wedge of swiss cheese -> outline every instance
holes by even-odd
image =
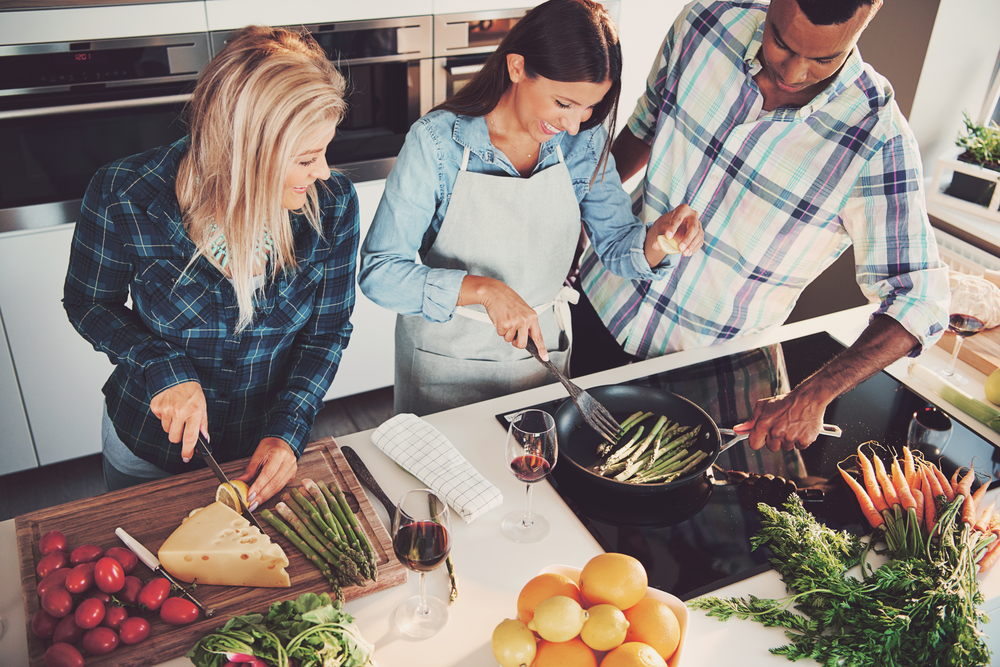
[[[285,570],[289,562],[282,549],[237,512],[220,502],[216,502],[208,506],[194,510],[168,538],[159,549],[158,556],[162,566],[173,576],[188,583],[195,581],[199,584],[266,587],[290,587],[290,579]]]

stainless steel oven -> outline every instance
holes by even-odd
[[[75,222],[86,185],[100,166],[119,158],[174,141],[187,133],[180,116],[199,72],[210,59],[207,33],[195,33],[146,37],[0,46],[0,232]]]
[[[339,127],[327,154],[328,161],[357,182],[385,178],[391,169],[411,124],[432,107],[432,70],[431,66],[432,32],[430,15],[410,17],[304,25],[348,79],[348,115]],[[213,53],[222,48],[230,31],[211,32]]]

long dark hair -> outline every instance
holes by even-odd
[[[511,83],[507,67],[507,54],[518,54],[524,57],[525,74],[534,79],[539,76],[555,81],[601,83],[610,80],[612,85],[600,103],[596,105],[590,118],[579,127],[581,131],[590,129],[609,119],[609,139],[602,152],[600,164],[606,161],[614,131],[621,86],[622,55],[617,28],[606,10],[600,5],[590,0],[549,0],[529,11],[513,28],[484,64],[480,72],[455,95],[434,108],[470,116],[484,116],[493,110]]]

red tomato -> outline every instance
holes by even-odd
[[[137,604],[138,595],[143,586],[143,582],[137,577],[129,575],[125,577],[123,588],[117,594],[117,598],[122,602],[129,605],[133,605]]]
[[[96,562],[94,573],[94,579],[95,583],[100,590],[109,594],[116,593],[121,590],[124,585],[125,574],[120,562],[112,557],[103,557]]]
[[[119,628],[121,642],[128,645],[133,645],[141,642],[149,637],[151,629],[149,622],[144,618],[132,616],[123,620]]]
[[[160,618],[166,623],[172,625],[185,625],[190,623],[197,619],[199,611],[196,605],[187,599],[179,597],[170,597],[164,601],[160,609]]]
[[[62,618],[70,614],[73,609],[73,602],[72,597],[66,588],[60,586],[48,589],[40,598],[41,607],[52,616],[58,618]]]
[[[39,561],[36,570],[39,577],[44,578],[53,572],[59,569],[68,567],[71,562],[70,556],[63,551],[55,551],[43,556]]]
[[[78,649],[67,643],[55,643],[46,650],[44,657],[46,667],[84,667],[84,660]]]
[[[64,585],[70,593],[77,594],[83,593],[90,589],[94,584],[94,577],[95,563],[83,563],[70,569],[69,574],[64,583]]]
[[[86,597],[91,598],[95,598],[100,600],[106,604],[111,602],[111,596],[107,593],[96,589],[92,589],[87,593]]]
[[[138,602],[147,608],[152,611],[158,610],[168,596],[171,588],[170,580],[160,577],[148,581],[140,591],[138,595]]]
[[[52,640],[57,643],[62,643],[75,644],[81,640],[85,631],[77,625],[73,614],[69,614],[60,621],[53,634]]]
[[[107,607],[105,616],[100,625],[111,628],[111,629],[118,630],[122,622],[128,618],[128,612],[124,607],[112,605],[112,606]]]
[[[91,544],[86,544],[78,547],[71,552],[70,557],[70,561],[74,566],[87,562],[95,562],[104,556],[104,551],[101,547]]]
[[[123,547],[114,547],[106,551],[105,556],[113,558],[121,564],[125,574],[128,575],[134,571],[138,563],[138,557],[130,550]]]
[[[36,636],[42,639],[47,639],[51,638],[60,620],[40,608],[32,617],[31,622],[31,629]]]
[[[56,551],[68,551],[68,541],[64,534],[57,530],[51,530],[42,535],[39,542],[39,550],[44,556]]]
[[[47,589],[57,586],[61,586],[65,587],[65,582],[73,568],[65,567],[55,570],[41,580],[37,587],[37,592],[40,597]]]
[[[119,635],[113,630],[106,627],[96,627],[86,631],[82,640],[82,647],[88,654],[95,655],[103,655],[111,652],[119,645]]]
[[[89,598],[80,602],[74,613],[77,625],[84,629],[90,629],[98,626],[104,618],[106,614],[106,608],[103,602],[94,598]]]

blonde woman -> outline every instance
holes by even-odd
[[[331,172],[324,154],[346,109],[343,78],[310,37],[280,29],[249,27],[236,33],[200,76],[189,109],[190,135],[175,143],[115,162],[99,170],[88,188],[74,235],[63,303],[75,328],[116,366],[106,386],[103,443],[105,480],[112,490],[203,465],[193,452],[199,431],[208,439],[218,460],[252,457],[241,479],[249,483],[250,508],[275,495],[294,475],[315,415],[333,379],[350,335],[359,226],[356,195],[349,179]]]

